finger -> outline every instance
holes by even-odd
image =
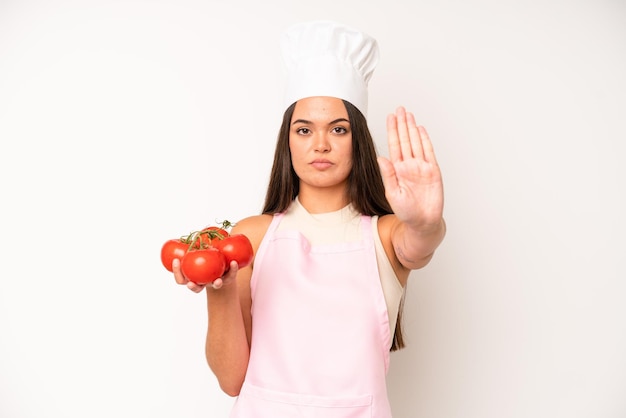
[[[191,290],[196,293],[198,293],[204,289],[205,287],[205,285],[199,285],[193,282],[189,281],[187,284],[187,287]]]
[[[400,160],[406,159],[414,157],[412,148],[411,143],[411,135],[410,137],[407,121],[407,115],[404,107],[399,107],[396,111],[397,129],[400,145],[400,149],[402,154]]]
[[[388,114],[386,123],[387,127],[388,143],[389,151],[389,157],[392,161],[396,161],[401,160],[401,154],[400,143],[397,128],[397,122],[395,114]]]
[[[407,112],[407,122],[410,140],[412,155],[416,158],[424,160],[424,152],[422,140],[420,132],[416,124],[414,114]]]
[[[180,265],[180,260],[175,258],[172,262],[172,272],[174,273],[175,281],[179,284],[183,285],[188,283],[188,281],[184,276],[182,273]]]
[[[238,272],[238,263],[234,260],[233,259],[230,263],[229,268],[225,276],[224,275],[224,280],[229,281],[232,279],[236,278],[236,276]]]
[[[419,126],[418,128],[420,135],[422,146],[424,153],[424,159],[428,162],[436,163],[436,159],[433,145],[428,134],[426,130],[423,126]]]
[[[212,282],[211,287],[215,290],[221,289],[224,286],[229,284],[235,280],[237,275],[238,269],[238,263],[233,260],[230,264],[228,270],[224,276],[220,278],[218,278]]]

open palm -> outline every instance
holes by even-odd
[[[385,188],[386,196],[395,214],[399,220],[415,227],[426,228],[439,224],[442,217],[443,207],[443,185],[440,169],[436,160],[432,144],[424,127],[417,126],[413,114],[405,111],[404,107],[399,107],[394,114],[390,114],[387,118],[387,127],[389,150],[389,159],[382,157],[378,158]]]

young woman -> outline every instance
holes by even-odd
[[[427,265],[445,234],[442,178],[426,129],[416,124],[414,116],[401,107],[387,117],[389,159],[377,156],[364,114],[365,103],[342,86],[333,95],[300,93],[286,110],[276,146],[275,157],[263,213],[239,221],[231,232],[246,234],[253,244],[255,258],[252,264],[240,270],[234,261],[226,275],[206,288],[209,323],[206,344],[206,357],[224,392],[237,398],[231,417],[259,418],[330,417],[392,417],[385,384],[390,351],[403,346],[398,317],[409,272]],[[376,46],[367,35],[333,22],[312,22],[306,29],[318,32],[312,38],[319,42],[319,32],[330,33],[331,45],[342,44],[334,37],[359,34],[352,46],[362,51],[364,38],[372,49]],[[175,279],[197,293],[205,289],[184,279],[177,261],[173,265]]]

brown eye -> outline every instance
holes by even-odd
[[[304,127],[300,128],[299,127],[296,131],[297,133],[302,135],[306,135],[310,133],[310,130],[308,128]]]

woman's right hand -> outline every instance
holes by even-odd
[[[236,278],[238,270],[238,265],[236,261],[231,261],[231,263],[228,272],[221,278],[216,279],[211,285],[200,285],[186,279],[182,273],[179,259],[174,259],[172,263],[172,268],[175,279],[178,284],[187,286],[192,291],[196,293],[200,292],[208,286],[210,289],[217,290],[234,282]]]

